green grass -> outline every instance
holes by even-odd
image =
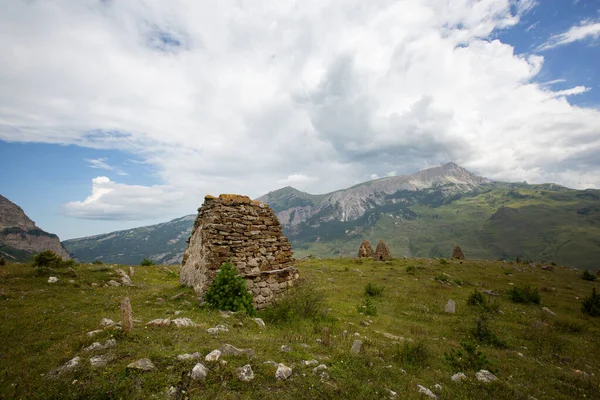
[[[559,266],[552,272],[521,265],[520,272],[512,269],[516,264],[486,261],[449,261],[446,266],[433,259],[395,260],[387,263],[350,259],[315,259],[298,262],[301,275],[314,291],[304,295],[310,305],[316,300],[313,293],[322,293],[324,314],[295,312],[296,318],[274,318],[263,330],[243,314],[224,318],[217,312],[202,308],[193,291],[178,285],[178,276],[159,267],[135,267],[134,287],[103,287],[106,281],[119,278],[114,271],[120,266],[86,264],[77,268],[78,278],[60,277],[60,283],[47,284],[47,277],[35,277],[32,266],[11,263],[0,269],[0,398],[48,399],[53,398],[166,398],[166,390],[172,386],[184,390],[190,399],[210,398],[227,399],[336,399],[341,398],[384,399],[389,388],[405,399],[421,399],[416,386],[443,385],[439,398],[548,399],[598,398],[600,391],[600,319],[581,314],[581,301],[598,284],[580,279],[580,272]],[[512,303],[505,295],[494,297],[501,312],[493,312],[491,330],[503,345],[478,343],[472,335],[483,309],[466,304],[474,290],[507,293],[512,287],[553,288],[540,291],[541,305]],[[195,361],[178,361],[175,355],[199,351],[204,355],[226,343],[255,350],[257,358],[225,356],[228,365],[209,365],[208,379],[202,383],[191,382],[187,376]],[[475,380],[473,371],[464,370],[470,380],[455,384],[449,378],[460,370],[445,356],[465,348],[460,343],[475,343],[473,364],[481,357],[497,372],[498,382],[485,385]],[[105,331],[92,339],[85,333],[97,329],[101,318],[120,319],[119,302],[126,296],[130,297],[135,321],[133,334],[126,336],[114,331]],[[101,342],[116,337],[115,360],[103,368],[91,369],[84,348],[96,340]],[[175,318],[175,311],[199,324],[197,328],[145,328],[147,322],[156,318]],[[364,316],[357,312],[368,284],[386,288],[382,296],[368,297],[377,308],[377,316]],[[84,359],[81,368],[51,381],[43,375],[78,355]],[[263,363],[269,359],[293,367],[293,376],[284,382],[275,380],[275,367]],[[145,373],[127,371],[128,364],[148,356],[158,369]],[[329,379],[322,380],[300,361],[314,359],[328,366]],[[247,383],[236,380],[235,368],[251,363],[256,379]],[[206,333],[207,328],[225,323],[230,331],[214,337]],[[435,278],[443,273],[464,284],[441,285]],[[364,348],[357,356],[349,353],[357,332]],[[448,298],[456,301],[456,314],[443,312]],[[291,346],[292,352],[281,352],[281,345]],[[541,310],[547,306],[556,316]]]

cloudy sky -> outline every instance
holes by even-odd
[[[21,206],[39,226],[65,239],[164,221],[196,211],[206,194],[239,193],[255,197],[287,185],[314,193],[328,192],[381,176],[410,173],[451,160],[482,176],[505,181],[555,182],[574,188],[600,187],[600,4],[595,0],[301,0],[252,1],[148,0],[6,0],[0,20],[0,193]]]

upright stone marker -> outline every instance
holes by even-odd
[[[131,306],[130,299],[127,297],[122,300],[121,305],[121,327],[124,333],[131,333],[133,329],[132,309]]]
[[[448,313],[454,314],[455,312],[455,303],[454,301],[450,299],[447,303],[445,307],[445,312]]]

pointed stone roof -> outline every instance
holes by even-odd
[[[374,252],[372,247],[369,241],[368,240],[364,240],[360,246],[358,252],[358,258],[370,258],[373,256]]]
[[[374,253],[373,258],[378,261],[387,261],[392,259],[391,253],[388,246],[386,244],[383,240],[380,240]]]
[[[462,250],[458,244],[457,244],[454,249],[451,258],[452,259],[464,260],[465,258],[465,256]]]

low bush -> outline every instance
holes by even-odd
[[[474,290],[474,292],[470,294],[467,300],[467,304],[470,305],[482,305],[486,304],[486,299],[482,293],[476,290]]]
[[[596,288],[593,288],[591,296],[584,298],[582,301],[581,309],[582,313],[593,317],[600,316],[600,295],[597,294]]]
[[[443,274],[439,274],[435,276],[435,280],[439,281],[444,283],[449,282],[449,277]]]
[[[227,311],[244,311],[251,315],[255,315],[255,310],[252,303],[252,295],[247,289],[245,281],[242,277],[238,275],[238,271],[231,262],[225,262],[222,265],[214,281],[210,286],[205,294],[204,299],[211,308]]]
[[[533,288],[529,286],[522,286],[520,287],[515,287],[511,288],[508,292],[508,296],[510,300],[516,303],[529,304],[541,304],[541,297],[537,288]]]
[[[373,297],[378,296],[382,296],[383,292],[385,288],[384,286],[378,286],[374,284],[370,283],[368,283],[365,287],[365,295]]]
[[[57,254],[50,250],[46,250],[41,252],[34,256],[33,261],[33,268],[49,268],[51,269],[65,267],[63,259]]]
[[[302,281],[288,291],[285,296],[275,301],[268,307],[261,311],[261,315],[267,322],[276,323],[284,323],[304,319],[320,320],[325,318],[327,313],[327,303],[325,293],[316,289],[311,285],[304,281]]]
[[[450,263],[444,258],[440,258],[440,264],[442,265],[446,265]]]
[[[404,342],[402,348],[398,348],[395,357],[404,363],[413,366],[421,368],[426,367],[431,356],[431,353],[424,343],[422,342],[413,343],[409,342]]]
[[[445,353],[444,358],[455,370],[460,371],[469,371],[467,370],[477,371],[484,369],[494,373],[497,372],[492,368],[488,359],[481,351],[477,350],[477,346],[473,343],[469,342],[461,342],[461,348],[457,350],[451,349],[450,353]]]
[[[373,302],[368,296],[367,298],[363,300],[362,304],[360,304],[357,308],[358,312],[364,314],[364,315],[375,316],[377,315],[377,310],[376,306]]]
[[[410,266],[406,267],[406,272],[411,275],[415,275],[417,271],[417,267],[415,266]]]
[[[582,273],[581,278],[584,280],[590,281],[594,281],[597,279],[596,275],[595,275],[587,270],[586,270]]]
[[[146,258],[145,258],[141,261],[140,266],[153,266],[154,264],[154,262]]]
[[[492,346],[502,348],[506,348],[507,344],[499,338],[490,326],[490,316],[482,312],[475,321],[475,327],[471,329],[471,333],[474,339],[478,342],[483,344],[487,344]]]
[[[100,260],[96,259],[92,262],[92,264],[97,265],[101,265],[104,263]]]
[[[554,321],[554,326],[557,331],[564,333],[581,333],[585,331],[587,327],[582,323],[578,320],[571,318],[565,317],[560,318],[556,318]]]

